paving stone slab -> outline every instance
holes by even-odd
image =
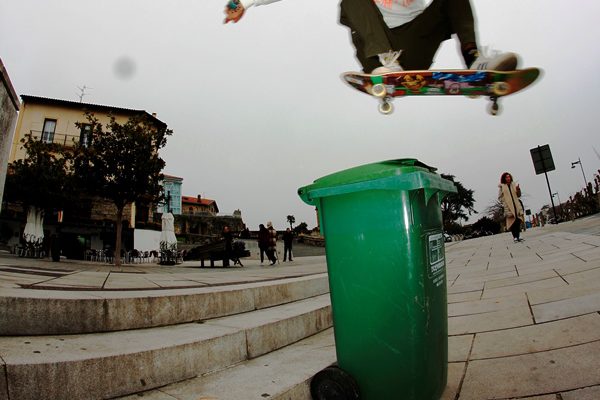
[[[464,316],[450,317],[448,321],[448,329],[449,335],[459,335],[513,328],[523,326],[532,325],[533,321],[528,307],[519,307],[480,314],[468,315]]]
[[[447,384],[445,389],[440,400],[455,400],[459,391],[460,384],[465,370],[465,362],[452,362],[448,364],[448,373]]]
[[[590,265],[591,268],[586,270],[575,272],[569,273],[569,272],[562,274],[563,278],[570,283],[575,283],[585,281],[589,281],[593,280],[600,281],[600,265]]]
[[[462,274],[452,283],[455,285],[466,285],[490,282],[497,280],[512,278],[518,277],[518,274],[514,266],[504,272],[486,273],[476,274],[479,276],[469,276],[466,274]]]
[[[525,284],[527,283],[540,281],[557,277],[557,273],[551,270],[535,273],[522,275],[509,278],[501,279],[494,279],[486,281],[486,290],[489,289],[501,288],[506,287]]]
[[[471,360],[503,357],[546,351],[588,343],[600,340],[600,314],[591,314],[585,316],[577,317],[554,322],[493,332],[480,333],[476,335],[470,357]]]
[[[595,293],[567,299],[532,306],[532,310],[537,324],[540,323],[578,316],[600,311],[600,293]]]
[[[519,356],[471,361],[468,365],[460,396],[460,400],[475,400],[533,396],[545,393],[553,393],[567,391],[600,384],[600,341],[562,349]]]
[[[573,298],[579,297],[600,292],[600,280],[589,280],[585,281],[577,282],[551,290],[536,290],[528,292],[527,296],[531,305],[535,305]]]
[[[503,297],[528,292],[533,290],[550,289],[566,286],[567,284],[561,277],[546,279],[507,286],[495,288],[485,288],[483,293],[482,298],[488,298]]]
[[[102,287],[102,288],[107,289],[150,289],[159,288],[160,286],[153,282],[147,279],[145,275],[136,276],[132,274],[125,277],[119,276],[114,276],[117,274],[111,273],[107,278]]]
[[[600,386],[591,386],[593,387],[584,388],[568,392],[561,392],[562,400],[596,400],[600,399]]]
[[[591,269],[598,268],[600,264],[593,263],[589,263],[582,260],[576,258],[575,260],[571,260],[568,262],[552,263],[553,269],[556,270],[559,274],[564,275],[580,272],[586,271]]]
[[[528,307],[527,296],[524,294],[516,294],[518,295],[488,299],[479,300],[448,304],[448,315],[452,317],[466,315],[479,314],[496,311],[519,307]]]
[[[448,297],[448,304],[457,303],[468,301],[472,301],[481,299],[482,291],[476,291],[474,292],[470,292],[453,294],[449,294]]]
[[[80,272],[43,282],[43,286],[59,288],[67,288],[71,287],[80,288],[102,288],[109,273],[101,272]],[[38,284],[34,286],[40,285]]]
[[[473,339],[474,335],[468,335],[448,336],[448,358],[449,362],[453,363],[458,362],[465,362],[469,359],[469,355],[473,343]]]
[[[448,287],[447,290],[448,294],[468,293],[469,292],[481,292],[484,288],[484,284],[483,282],[481,283],[477,283],[462,285],[459,284]]]

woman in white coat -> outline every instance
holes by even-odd
[[[523,241],[520,238],[521,225],[524,221],[524,215],[523,208],[519,199],[521,192],[519,185],[515,183],[511,174],[505,171],[501,176],[501,180],[499,186],[498,199],[504,207],[504,213],[506,220],[506,226],[512,233],[514,242]]]

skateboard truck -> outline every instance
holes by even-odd
[[[488,96],[491,102],[488,106],[487,110],[489,114],[495,116],[499,114],[501,110],[499,103],[499,97],[508,94],[510,91],[510,86],[509,82],[500,81],[492,83],[491,90],[494,95]],[[371,94],[375,97],[380,99],[380,103],[378,108],[379,112],[385,115],[392,113],[394,109],[392,102],[393,97],[388,94],[385,84],[381,83],[377,83],[372,86],[371,90]]]
[[[387,115],[392,113],[394,109],[392,102],[393,97],[388,95],[386,87],[383,83],[376,83],[371,89],[371,94],[375,97],[380,98],[380,103],[378,109],[381,114]]]

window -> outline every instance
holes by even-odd
[[[53,143],[54,135],[57,121],[52,119],[45,119],[43,129],[41,141],[45,143]]]
[[[91,134],[92,126],[89,124],[82,124],[80,134],[80,143],[83,147],[87,147],[90,145],[91,141]]]

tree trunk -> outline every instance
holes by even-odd
[[[115,250],[114,254],[115,266],[121,266],[121,263],[122,229],[123,206],[117,208],[116,236],[115,243]]]

